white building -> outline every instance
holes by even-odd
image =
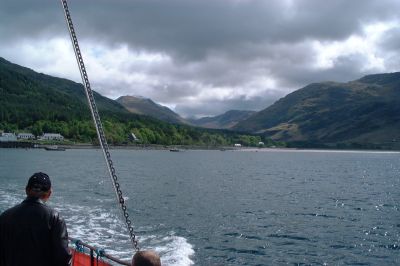
[[[261,142],[261,141],[257,144],[260,146],[264,146],[264,142]]]
[[[233,147],[241,147],[242,145],[237,143],[233,145],[235,146]]]
[[[15,134],[13,133],[1,133],[0,136],[0,142],[12,142],[17,141],[17,138]]]
[[[63,141],[64,139],[64,138],[61,134],[57,133],[45,133],[39,138],[42,140],[50,140]]]
[[[18,139],[22,139],[26,140],[35,139],[35,136],[31,133],[19,133],[17,136]]]

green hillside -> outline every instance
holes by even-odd
[[[17,123],[23,127],[31,124],[33,120],[41,119],[66,121],[71,118],[82,119],[86,119],[90,117],[86,103],[86,98],[82,85],[68,80],[37,73],[32,70],[11,63],[0,57],[0,86],[1,98],[0,115],[1,121],[6,121],[12,123]],[[110,114],[128,114],[124,107],[113,101],[94,92],[96,102],[100,111]]]
[[[30,69],[11,63],[0,57],[0,130],[8,132],[31,132],[36,135],[40,135],[45,132],[59,133],[71,141],[96,143],[97,139],[82,85],[65,79],[57,78],[48,75],[37,73]],[[116,144],[126,143],[131,132],[134,132],[143,144],[178,145],[231,145],[235,143],[241,143],[245,145],[257,145],[259,141],[267,141],[258,136],[239,134],[232,132],[200,129],[188,126],[170,124],[147,116],[132,114],[117,102],[95,93],[95,97],[109,142]]]
[[[248,119],[237,124],[234,129],[247,132],[261,133],[276,140],[281,140],[308,146],[323,145],[341,147],[400,148],[400,72],[385,74],[369,75],[358,80],[346,83],[327,82],[311,84],[290,94],[279,100],[269,107],[252,116]]]

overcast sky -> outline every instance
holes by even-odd
[[[171,108],[182,116],[195,116],[216,115],[232,109],[261,110],[283,96],[312,82],[327,81],[348,81],[357,79],[366,74],[400,71],[400,0],[264,0],[70,0],[69,5],[93,89],[113,99],[123,95],[138,95],[150,98]],[[0,57],[40,72],[81,82],[59,0],[0,0]]]

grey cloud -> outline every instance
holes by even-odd
[[[385,65],[389,72],[398,71],[399,71],[400,67],[400,60],[399,62],[400,54],[400,26],[397,26],[397,27],[390,30],[385,33],[385,35],[380,42],[380,54],[384,56],[385,58]]]
[[[261,43],[259,44],[247,44],[231,51],[223,51],[219,53],[212,54],[200,62],[196,61],[192,62],[176,62],[172,65],[162,66],[152,70],[152,72],[161,75],[173,77],[178,80],[201,80],[204,86],[221,87],[244,87],[250,82],[252,78],[261,78],[259,77],[271,78],[279,80],[280,77],[290,76],[292,71],[300,72],[304,72],[304,65],[308,64],[314,60],[314,53],[309,43],[291,44],[275,44]],[[300,78],[284,85],[292,87],[304,83],[304,79]],[[307,81],[312,80],[308,77]],[[299,69],[295,69],[297,65]]]
[[[164,86],[160,86],[152,87],[152,90],[148,93],[149,97],[157,101],[168,103],[176,103],[183,102],[186,97],[190,96],[194,97],[201,91],[201,87],[197,87],[185,82],[173,82]]]
[[[370,69],[367,71],[361,71],[362,67],[367,63],[365,57],[358,55],[352,55],[350,56],[343,56],[336,59],[334,63],[335,67],[328,69],[322,71],[318,73],[319,79],[318,81],[329,81],[346,82],[354,80],[356,78],[360,78],[365,75],[379,72],[379,69]]]
[[[362,72],[361,70],[366,63],[366,59],[360,55],[351,55],[349,56],[340,56],[333,62],[334,66],[326,69],[317,69],[303,65],[292,65],[294,66],[283,65],[275,66],[276,74],[275,75],[285,78],[280,80],[280,84],[285,87],[294,88],[298,89],[299,88],[309,84],[309,83],[329,81],[346,82],[359,78],[364,75],[374,73],[372,69],[367,72]]]
[[[360,30],[360,22],[398,17],[400,2],[387,0],[379,1],[352,1],[342,0],[332,1],[306,0],[292,1],[290,6],[287,1],[238,1],[212,0],[193,1],[181,0],[138,0],[134,1],[112,0],[99,0],[95,1],[70,1],[71,12],[76,24],[78,33],[85,38],[103,39],[111,43],[127,42],[130,46],[139,49],[165,52],[172,55],[177,59],[190,60],[199,60],[205,57],[209,52],[221,50],[245,43],[274,42],[296,42],[309,38],[340,40]],[[27,37],[52,32],[56,34],[65,34],[60,4],[56,1],[2,0],[0,24],[8,25],[8,30]]]
[[[63,15],[60,4],[56,1],[16,1],[3,0],[0,4],[0,30],[0,35],[3,43],[6,43],[21,39],[45,38],[47,36],[52,36],[60,34],[61,28],[63,33],[67,32],[61,27],[65,27],[65,23],[63,20]]]
[[[381,41],[382,47],[384,50],[388,50],[398,52],[400,51],[400,25],[399,27],[392,29],[386,32],[384,37]]]
[[[337,58],[332,68],[320,69],[313,67],[315,55],[311,42],[315,40],[327,42],[344,40],[352,35],[361,34],[365,23],[395,21],[400,21],[400,1],[394,0],[338,0],[334,1],[304,0],[289,1],[275,0],[262,1],[256,0],[203,0],[199,1],[181,0],[99,0],[93,1],[70,0],[69,4],[79,38],[89,43],[101,43],[111,49],[125,43],[132,52],[151,52],[163,54],[170,58],[169,62],[150,65],[143,70],[139,64],[128,65],[124,73],[141,73],[159,82],[158,86],[118,80],[92,82],[100,92],[112,97],[129,94],[142,95],[164,103],[177,106],[175,110],[185,115],[205,113],[212,115],[222,113],[229,109],[263,109],[285,93],[313,82],[329,80],[344,81],[355,79],[367,73],[360,73],[366,60],[360,54]],[[1,0],[0,5],[0,48],[24,40],[34,41],[57,37],[68,38],[60,2],[51,0],[34,1],[30,0]],[[185,99],[200,95],[202,90],[229,87],[245,94],[248,85],[261,77],[273,79],[277,83],[273,91],[260,83],[260,96],[251,98],[244,94],[233,99],[213,100],[196,105],[185,103]],[[398,56],[400,34],[398,30],[389,32],[382,42],[381,53],[391,52],[386,58],[385,64],[392,69],[399,67]],[[16,50],[14,58],[19,58]]]

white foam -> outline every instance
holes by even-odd
[[[166,243],[163,245],[158,246],[154,249],[161,255],[162,265],[166,265],[187,266],[195,264],[191,259],[195,252],[192,245],[188,243],[186,239],[182,237],[171,235],[173,236],[164,237],[163,239]]]
[[[108,213],[100,206],[87,207],[64,204],[58,210],[64,214],[68,226],[69,232],[71,237],[76,238],[95,246],[106,250],[106,252],[123,260],[130,260],[132,256],[130,242],[125,230],[125,226],[116,213]],[[194,254],[194,250],[192,245],[188,243],[184,237],[176,236],[174,232],[170,232],[167,236],[154,234],[144,235],[139,236],[140,245],[143,250],[150,249],[156,250],[161,256],[163,265],[186,266],[193,265],[191,258]],[[137,231],[145,232],[152,230],[147,225],[146,228],[136,228]],[[114,245],[117,243],[128,243],[125,245]]]
[[[171,266],[187,266],[195,264],[191,259],[195,254],[193,246],[183,237],[179,236],[176,236],[175,232],[171,231],[166,236],[156,235],[148,235],[140,237],[141,243],[144,244],[143,249],[151,249],[157,251],[161,257],[162,265]]]
[[[7,209],[21,202],[24,198],[23,196],[18,193],[11,192],[9,191],[5,191],[2,189],[0,189],[0,207],[6,209]]]
[[[132,250],[129,239],[126,233],[125,225],[121,220],[117,211],[113,212],[104,208],[102,205],[92,206],[79,205],[67,203],[61,197],[55,197],[49,204],[62,214],[66,222],[70,237],[80,240],[99,248],[105,249],[108,254],[115,256],[123,260],[129,261],[132,256]],[[142,233],[139,237],[139,241],[143,250],[150,249],[156,250],[161,256],[162,265],[171,266],[188,266],[194,264],[191,258],[195,253],[192,245],[184,237],[178,236],[173,231],[162,234],[152,232],[152,226],[146,226],[134,229],[139,232],[150,232],[147,235]],[[0,207],[6,209],[20,203],[24,198],[22,194],[8,190],[0,189]]]
[[[66,204],[57,209],[64,215],[67,224],[70,236],[88,243],[99,248],[107,249],[107,252],[111,254],[117,254],[123,257],[131,257],[130,250],[128,247],[121,246],[116,246],[114,242],[121,243],[129,243],[129,239],[125,232],[125,227],[115,213],[109,213],[100,206],[89,207],[87,206],[77,206]]]

